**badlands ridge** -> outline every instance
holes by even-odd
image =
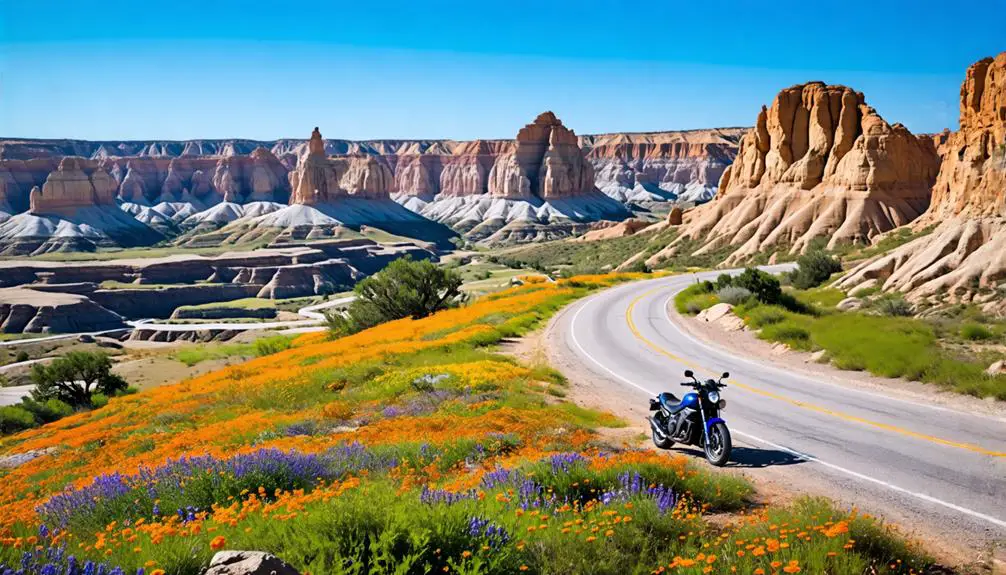
[[[21,254],[147,245],[154,241],[223,230],[210,241],[274,238],[283,233],[297,238],[338,236],[338,229],[370,225],[437,243],[459,232],[474,242],[505,243],[565,237],[589,229],[600,221],[615,221],[677,202],[692,204],[708,200],[715,193],[717,180],[735,156],[740,129],[577,136],[548,111],[520,130],[515,140],[324,142],[317,130],[308,141],[257,142],[242,140],[171,142],[111,142],[0,140],[0,221],[0,254]],[[142,227],[110,209],[115,203]]]

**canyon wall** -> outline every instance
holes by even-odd
[[[667,257],[690,241],[699,243],[698,254],[721,250],[729,252],[727,263],[736,263],[759,253],[783,250],[793,253],[804,250],[819,238],[830,247],[852,242],[867,243],[880,234],[918,218],[927,208],[940,163],[933,137],[916,137],[900,124],[890,125],[866,104],[863,94],[842,86],[814,82],[785,89],[777,95],[770,108],[763,107],[754,126],[742,137],[736,161],[723,172],[715,200],[688,213],[680,238],[652,260]]]
[[[993,58],[983,59],[968,68],[960,92],[960,126],[957,132],[947,135],[941,147],[942,163],[932,193],[932,201],[927,212],[912,225],[915,233],[922,236],[851,271],[841,282],[842,287],[851,290],[873,286],[906,292],[914,299],[986,302],[997,297],[996,289],[1006,277],[1006,51]]]
[[[676,201],[681,204],[706,202],[714,196],[720,179],[726,168],[734,161],[744,128],[726,128],[705,130],[580,136],[580,143],[595,170],[595,183],[600,190],[617,200],[648,206],[664,201]]]

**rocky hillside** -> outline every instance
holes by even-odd
[[[817,238],[827,238],[829,246],[852,242],[868,242],[877,235],[916,219],[929,205],[930,189],[936,177],[939,160],[932,137],[916,137],[900,124],[890,125],[866,103],[863,94],[846,87],[815,82],[788,88],[779,93],[769,108],[762,107],[754,127],[743,136],[736,161],[723,174],[715,200],[690,212],[677,242],[651,259],[664,258],[691,242],[699,242],[698,254],[721,250],[729,252],[728,262],[740,261],[761,252],[800,251]]]
[[[841,285],[849,289],[878,285],[886,289],[908,292],[915,299],[949,296],[956,301],[986,300],[996,296],[995,290],[1006,275],[1006,170],[1006,51],[993,58],[986,58],[969,67],[960,91],[960,128],[947,139],[938,178],[933,188],[931,207],[913,224],[914,232],[932,231],[877,259],[864,263],[847,275]]]

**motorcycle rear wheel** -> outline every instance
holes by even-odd
[[[669,449],[673,446],[674,442],[668,438],[669,439],[661,439],[655,430],[651,430],[651,436],[654,444],[657,448],[662,449]]]
[[[708,435],[708,439],[703,446],[706,458],[714,466],[722,467],[728,462],[732,448],[731,436],[727,427],[724,422],[716,422],[709,428]]]

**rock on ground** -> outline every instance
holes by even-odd
[[[269,553],[256,551],[222,551],[215,554],[211,561],[208,569],[204,575],[299,575],[298,571],[284,561]]]

